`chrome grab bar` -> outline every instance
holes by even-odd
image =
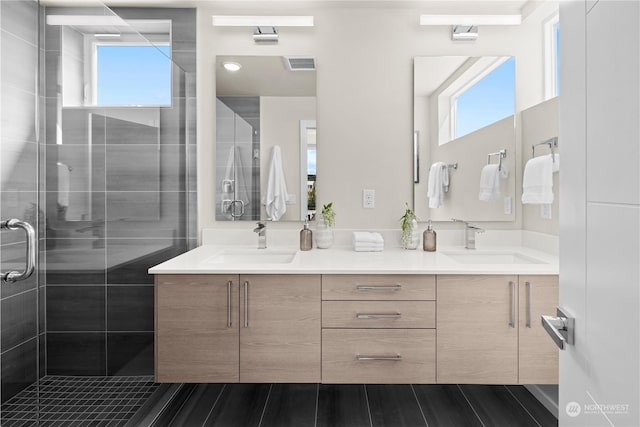
[[[397,291],[401,290],[402,286],[400,285],[377,286],[368,286],[358,285],[357,287],[356,285],[356,290],[361,291]]]
[[[389,319],[401,318],[401,313],[378,314],[358,313],[357,313],[356,316],[359,319]]]
[[[358,354],[355,358],[359,361],[392,361],[396,362],[398,361],[402,361],[402,357],[401,355],[389,356],[362,356]]]
[[[25,270],[22,272],[16,271],[12,271],[5,273],[0,273],[2,281],[9,282],[14,282],[27,279],[32,274],[35,269],[36,255],[36,237],[34,228],[28,223],[24,221],[16,219],[11,219],[0,222],[0,229],[5,229],[13,231],[20,229],[24,230],[27,238],[26,245],[26,261]]]

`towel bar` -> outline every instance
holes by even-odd
[[[500,151],[488,154],[487,163],[488,164],[492,163],[491,162],[491,156],[499,155],[499,166],[498,170],[501,171],[502,169],[502,159],[506,157],[506,149],[505,149],[500,150]]]
[[[532,157],[535,157],[535,147],[537,146],[544,145],[548,145],[551,151],[552,156],[552,160],[555,164],[555,157],[554,148],[558,148],[558,137],[554,137],[547,140],[534,144],[532,144]]]

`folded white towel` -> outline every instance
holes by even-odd
[[[359,252],[379,252],[384,250],[384,245],[382,244],[369,244],[365,245],[354,245],[354,251]]]
[[[554,199],[553,188],[553,164],[551,155],[546,155],[533,158],[526,162],[523,179],[523,185],[522,204],[552,204]],[[556,155],[556,160],[559,164],[559,159]]]
[[[271,158],[269,166],[265,195],[262,202],[265,206],[268,217],[273,221],[278,221],[286,212],[287,208],[286,203],[288,195],[282,164],[280,147],[275,144],[272,148]]]
[[[449,184],[449,173],[447,164],[443,162],[437,162],[432,164],[429,171],[428,182],[428,189],[427,196],[429,199],[429,208],[439,208],[443,203],[444,193],[448,192]]]
[[[377,244],[384,244],[384,240],[381,234],[373,232],[353,232],[352,241],[354,244],[358,243],[362,244],[366,243]]]

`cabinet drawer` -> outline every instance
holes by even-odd
[[[360,329],[323,329],[322,334],[322,383],[329,383],[435,383],[435,330],[423,329],[370,330]]]
[[[322,275],[322,300],[435,300],[435,275]]]
[[[322,328],[435,328],[435,301],[324,301],[322,305]]]

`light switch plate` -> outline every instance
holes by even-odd
[[[506,215],[510,215],[512,212],[512,200],[511,196],[505,196],[504,199],[504,214]]]
[[[375,207],[375,190],[369,189],[364,189],[363,192],[363,197],[362,204],[363,208],[370,209],[376,208]]]
[[[541,204],[540,207],[540,217],[543,219],[548,219],[548,220],[552,219],[552,214],[551,209],[552,205],[550,204]]]

